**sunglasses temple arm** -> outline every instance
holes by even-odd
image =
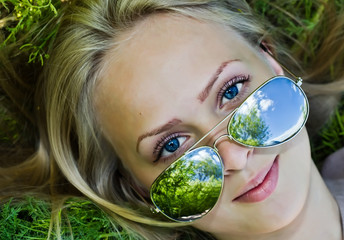
[[[261,49],[272,57],[279,65],[295,79],[297,79],[297,82],[296,82],[299,86],[301,85],[303,80],[302,79],[301,77],[298,77],[293,73],[284,65],[278,60],[274,57],[267,47],[261,42],[260,45]]]
[[[201,142],[216,128],[227,120],[236,112],[238,108],[237,108],[234,110],[229,114],[222,120],[218,123],[211,129],[201,138],[188,149],[184,154],[186,154],[192,150]]]

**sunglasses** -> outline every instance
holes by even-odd
[[[245,99],[238,108],[234,110],[200,139],[180,157],[162,172],[155,180],[150,189],[150,196],[152,201],[156,208],[154,210],[161,213],[171,220],[179,222],[188,222],[196,220],[204,216],[215,206],[222,192],[224,175],[223,170],[223,162],[216,147],[217,142],[225,137],[247,147],[262,148],[277,146],[295,137],[302,129],[308,117],[309,111],[309,107],[307,98],[304,92],[300,87],[302,83],[302,79],[297,77],[281,64],[284,69],[297,79],[297,82],[285,76],[276,76],[266,81]],[[226,134],[221,136],[214,142],[213,147],[205,146],[196,147],[216,128],[229,119]],[[262,45],[263,50],[268,51]]]

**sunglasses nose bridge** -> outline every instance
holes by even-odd
[[[213,146],[213,147],[218,153],[218,148],[216,146],[222,139],[227,138],[228,140],[232,140],[232,137],[228,134],[224,134],[220,136],[214,141]]]

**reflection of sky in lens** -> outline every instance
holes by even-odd
[[[257,115],[261,120],[265,122],[271,135],[268,142],[276,141],[297,131],[302,125],[304,121],[305,102],[303,94],[295,84],[289,80],[283,77],[279,77],[265,85],[258,91],[249,97],[238,111],[239,114],[249,114],[252,109],[257,108]]]
[[[283,134],[278,137],[274,139],[271,139],[270,142],[281,141],[280,139],[286,139],[292,135],[299,130],[300,126],[302,126],[302,123],[303,125],[305,119],[304,115],[300,115],[300,116],[296,124],[291,128],[282,133]]]
[[[222,170],[221,161],[219,157],[216,153],[212,148],[204,147],[203,148],[199,148],[194,151],[190,153],[189,152],[188,160],[184,161],[184,165],[186,165],[191,164],[195,166],[198,165],[198,167],[193,167],[193,171],[195,174],[194,178],[199,179],[204,181],[209,179],[210,177],[215,176],[213,177],[218,178],[222,177]],[[208,171],[212,172],[216,173],[209,176]],[[201,168],[199,164],[204,164]]]
[[[188,154],[190,154],[189,158],[194,162],[200,161],[204,161],[204,159],[208,159],[209,158],[213,163],[214,164],[219,164],[220,162],[220,160],[218,156],[214,150],[210,148],[199,148],[192,152]]]

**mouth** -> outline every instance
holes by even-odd
[[[237,197],[233,199],[233,202],[244,202],[248,203],[259,202],[264,200],[270,196],[274,191],[277,185],[279,164],[278,163],[279,156],[277,156],[272,164],[270,168],[264,169],[259,173],[246,185],[241,193]]]

